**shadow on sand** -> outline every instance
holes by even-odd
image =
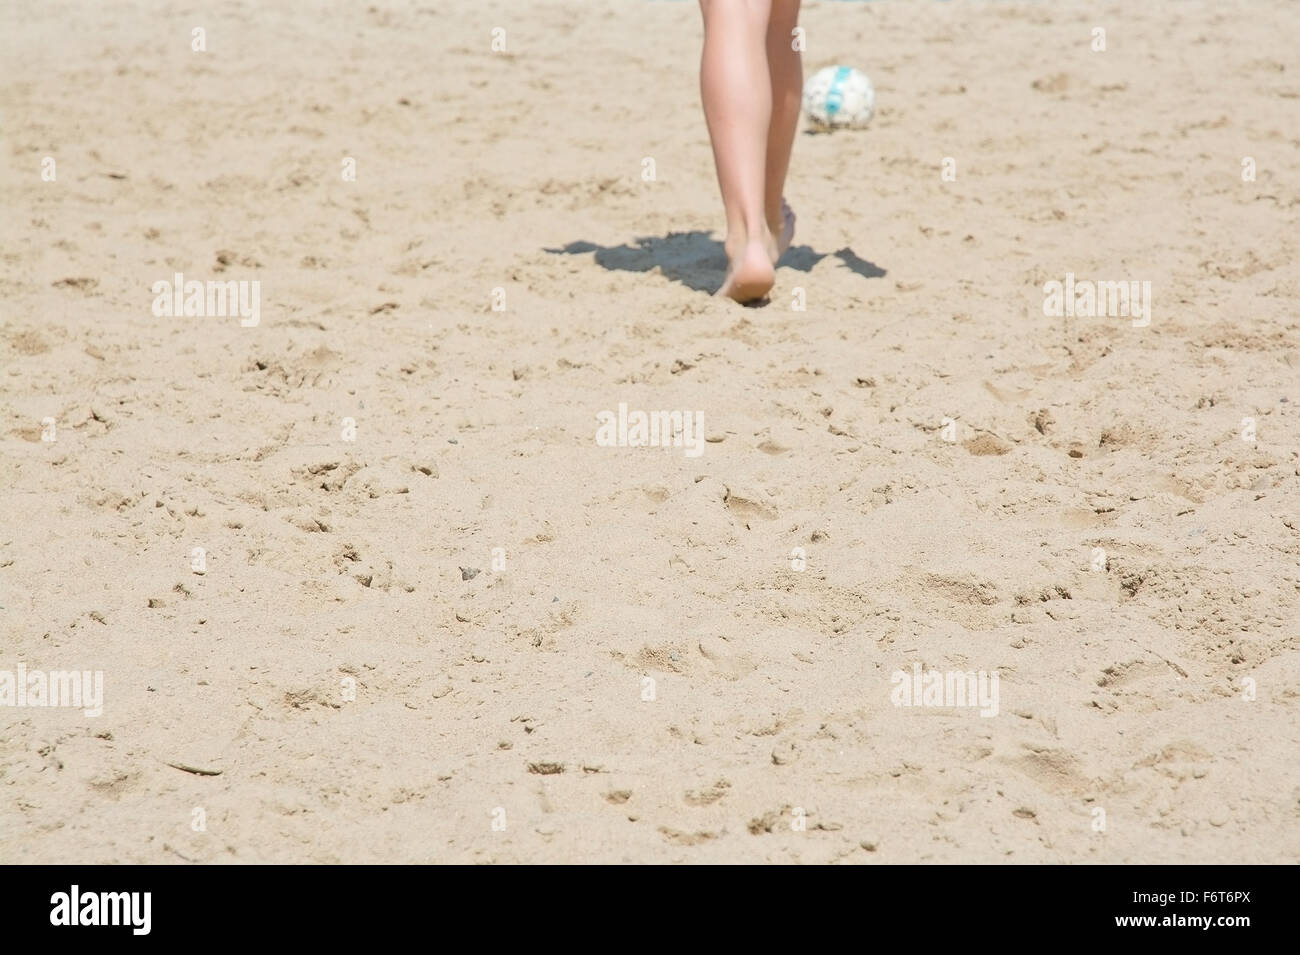
[[[575,241],[559,248],[548,248],[543,251],[553,254],[579,255],[593,253],[596,264],[610,271],[648,272],[658,268],[664,276],[695,291],[713,293],[720,285],[727,265],[723,243],[713,238],[711,232],[691,231],[658,236],[640,237],[620,246],[604,246],[584,241]],[[847,247],[832,253],[819,253],[806,245],[792,245],[781,258],[778,267],[808,272],[828,255],[838,259],[853,272],[867,279],[883,277],[887,271],[860,257]]]

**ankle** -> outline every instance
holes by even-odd
[[[762,242],[770,230],[770,225],[765,214],[728,223],[728,241],[739,245],[744,245],[750,242]]]

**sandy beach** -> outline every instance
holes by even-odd
[[[799,223],[768,305],[747,308],[710,296],[723,277],[722,209],[699,98],[700,13],[694,3],[640,2],[171,2],[18,2],[0,17],[0,861],[7,863],[1292,863],[1300,861],[1300,144],[1300,5],[1281,1],[805,3],[806,72],[845,63],[871,75],[878,111],[866,130],[798,134],[787,193]],[[102,675],[102,706],[18,704],[19,668]],[[1045,314],[1046,285],[1144,288],[1148,314]],[[996,706],[923,699],[929,673],[997,676]],[[647,447],[619,424],[620,408],[688,427]],[[233,292],[214,315],[207,282]],[[256,314],[232,294],[256,283]],[[205,283],[193,310],[184,283]]]

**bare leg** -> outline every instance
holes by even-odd
[[[794,234],[795,216],[782,197],[800,112],[803,78],[801,53],[793,48],[793,31],[797,25],[800,0],[773,0],[767,35],[767,55],[771,84],[771,116],[766,149],[765,212],[768,229],[777,239],[778,256],[788,248]]]
[[[728,273],[718,293],[743,302],[761,298],[769,292],[774,280],[773,263],[778,254],[777,241],[769,227],[765,209],[767,148],[772,107],[772,84],[767,61],[767,39],[772,0],[700,0],[704,21],[705,37],[701,65],[701,93],[727,220],[726,248],[729,260]]]

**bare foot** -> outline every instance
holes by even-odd
[[[769,228],[776,239],[776,251],[773,260],[773,266],[789,247],[794,234],[796,217],[789,205],[783,197],[781,203],[780,222],[769,222]]]
[[[747,241],[738,251],[730,256],[730,262],[726,277],[716,295],[729,297],[738,302],[745,303],[764,298],[772,288],[775,279],[772,254],[776,246],[769,235]]]

